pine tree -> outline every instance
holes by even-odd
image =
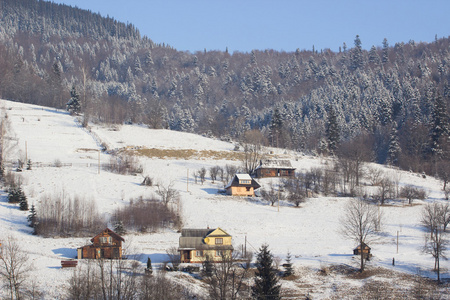
[[[382,63],[384,64],[388,62],[389,62],[388,49],[389,51],[389,44],[386,38],[385,37],[383,41],[382,58]]]
[[[431,132],[431,149],[432,155],[437,156],[441,156],[442,154],[443,145],[440,145],[443,143],[442,138],[445,138],[449,136],[449,118],[446,111],[446,106],[442,96],[439,93],[435,92],[433,94],[434,101],[433,106],[432,118],[433,126]]]
[[[79,95],[74,85],[73,85],[71,90],[70,93],[71,97],[69,101],[67,102],[66,107],[67,111],[68,111],[72,114],[73,114],[77,115],[81,110],[81,106],[79,98]]]
[[[203,277],[211,277],[213,274],[213,264],[210,256],[208,255],[207,255],[205,260],[202,263],[202,271],[201,273]]]
[[[364,63],[363,53],[361,44],[362,45],[359,35],[356,35],[355,41],[354,42],[355,46],[353,50],[352,49],[352,53],[351,60],[352,58],[351,64],[351,68],[353,69],[357,69],[363,67]]]
[[[151,259],[152,258],[148,257],[147,262],[147,266],[145,270],[146,273],[148,274],[152,274],[153,270],[152,269],[152,264]]]
[[[328,145],[328,149],[331,154],[335,154],[336,151],[338,146],[339,140],[339,130],[337,121],[337,117],[333,107],[330,106],[326,113],[328,113],[326,127],[326,134]]]
[[[125,229],[124,228],[123,222],[121,220],[117,220],[114,225],[114,232],[118,233],[116,234],[122,235],[126,233]]]
[[[27,198],[22,190],[20,190],[19,199],[19,206],[20,210],[25,211],[29,210],[28,209],[28,205]]]
[[[398,161],[401,151],[401,150],[397,129],[397,123],[395,122],[394,121],[393,126],[390,134],[390,138],[388,152],[388,162],[389,164],[394,166],[398,166]]]
[[[27,218],[30,227],[34,228],[33,235],[37,235],[38,233],[38,227],[39,223],[37,213],[34,204],[31,206],[30,213]]]
[[[255,273],[255,282],[253,287],[252,285],[252,297],[255,299],[274,300],[281,299],[280,293],[281,289],[281,285],[278,284],[277,271],[273,266],[273,256],[268,248],[267,243],[261,247],[257,256],[257,263],[256,261],[257,270]]]
[[[289,251],[287,254],[285,267],[286,271],[284,272],[284,276],[287,277],[294,275],[294,271],[292,265],[291,259],[291,255]]]

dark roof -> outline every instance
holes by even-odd
[[[91,239],[91,242],[94,242],[94,239],[103,233],[106,232],[112,237],[116,240],[119,240],[123,242],[125,241],[122,237],[113,231],[108,228],[105,229],[100,233]]]
[[[367,244],[363,243],[362,242],[363,248],[363,249],[367,249],[370,250],[371,249]],[[360,246],[362,245],[358,245],[354,250],[360,249]]]
[[[290,161],[288,160],[272,160],[266,159],[264,160],[260,160],[260,165],[255,169],[264,168],[284,169],[288,169],[295,170],[294,166],[293,168]]]
[[[255,190],[261,187],[253,178],[249,177],[251,179],[251,183],[249,184],[240,184],[239,181],[238,175],[240,175],[241,174],[236,174],[230,182],[225,186],[225,190],[226,189],[230,187],[234,187],[238,186],[243,187],[253,187]]]
[[[179,250],[233,250],[233,247],[230,245],[209,245],[204,242],[204,238],[211,234],[211,233],[217,229],[217,228],[213,229],[182,229],[181,236],[179,240]],[[225,237],[230,235],[214,235],[214,237],[221,237],[219,236]],[[223,231],[222,229],[219,230]]]

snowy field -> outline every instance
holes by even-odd
[[[203,167],[231,164],[239,166],[239,161],[200,157],[195,159],[151,158],[140,156],[140,161],[144,168],[143,175],[148,175],[157,183],[168,184],[172,182],[181,195],[184,228],[220,227],[232,235],[234,247],[240,249],[246,238],[248,242],[247,248],[255,252],[263,243],[267,243],[273,254],[284,261],[287,253],[291,253],[295,267],[303,274],[299,281],[282,281],[283,289],[308,291],[313,298],[332,298],[337,286],[359,286],[363,284],[363,280],[351,280],[341,276],[317,277],[316,273],[325,267],[339,264],[357,266],[358,262],[351,254],[355,245],[341,236],[339,232],[341,214],[348,199],[332,197],[310,198],[297,209],[284,201],[278,206],[271,206],[257,198],[228,197],[217,193],[218,189],[223,188],[223,183],[219,181],[213,184],[208,177],[204,185],[195,184],[192,173]],[[190,134],[165,130],[152,130],[139,126],[125,125],[113,128],[92,124],[90,130],[83,129],[75,118],[62,111],[1,100],[0,106],[5,108],[12,131],[9,142],[14,146],[7,157],[13,162],[27,158],[33,162],[33,168],[20,173],[29,205],[37,204],[43,195],[74,195],[95,201],[99,211],[107,217],[115,209],[128,203],[132,198],[156,196],[156,187],[141,187],[142,176],[120,175],[97,169],[98,162],[109,163],[110,155],[99,151],[102,143],[110,149],[133,149],[140,148],[202,150],[233,152],[234,144]],[[442,182],[430,177],[424,178],[416,174],[385,169],[400,180],[400,185],[411,184],[426,190],[429,198],[424,201],[415,201],[413,206],[399,204],[380,207],[385,217],[379,241],[371,246],[374,257],[369,263],[369,268],[384,267],[386,272],[395,271],[412,275],[420,273],[424,277],[436,278],[431,270],[435,262],[430,255],[421,252],[424,232],[420,225],[420,212],[425,202],[443,201]],[[18,205],[9,204],[4,191],[0,201],[0,240],[10,236],[17,238],[22,249],[29,255],[34,267],[32,273],[37,285],[46,291],[45,299],[60,298],[73,270],[60,268],[60,260],[76,257],[76,248],[86,244],[90,238],[44,238],[32,235],[26,221],[28,213],[19,210]],[[180,234],[173,230],[167,229],[157,233],[124,235],[126,243],[133,252],[132,256],[139,257],[143,267],[148,255],[156,266],[167,259],[165,252],[169,247],[177,247]],[[293,166],[300,170],[308,170],[325,162],[326,160],[278,150],[280,155],[290,158]],[[441,260],[442,278],[450,278],[450,261]],[[279,182],[275,179],[265,179],[259,182],[263,185]],[[61,163],[62,167],[54,167],[56,161]],[[399,242],[397,253],[397,235]],[[449,297],[443,293],[442,298]],[[396,263],[392,266],[393,257]]]

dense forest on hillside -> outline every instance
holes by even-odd
[[[246,131],[256,129],[262,132],[268,145],[299,150],[308,153],[347,155],[416,171],[443,176],[450,173],[449,168],[450,38],[440,38],[431,43],[417,43],[413,40],[392,45],[384,38],[380,47],[372,46],[368,52],[362,48],[363,37],[355,36],[354,45],[342,45],[339,52],[333,52],[328,49],[281,52],[270,50],[255,50],[250,53],[219,51],[182,52],[164,44],[156,44],[148,37],[142,37],[136,27],[85,10],[39,0],[0,0],[0,98],[60,108],[65,108],[73,85],[80,98],[82,113],[86,122],[139,123],[154,128],[167,128],[240,141]]]

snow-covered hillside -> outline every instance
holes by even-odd
[[[21,172],[23,188],[30,204],[37,204],[43,195],[74,195],[95,201],[99,211],[106,217],[116,208],[126,205],[132,198],[156,196],[156,188],[139,185],[143,179],[141,175],[121,175],[99,170],[97,163],[109,163],[110,155],[100,151],[102,143],[110,149],[138,149],[207,150],[233,154],[234,144],[185,133],[162,130],[151,130],[140,126],[126,125],[113,128],[92,124],[89,131],[81,127],[75,118],[62,111],[2,100],[0,106],[4,107],[11,125],[10,142],[15,145],[7,156],[12,164],[19,159],[30,159],[33,163],[33,169]],[[274,255],[284,260],[288,251],[292,254],[295,267],[299,270],[312,270],[303,274],[301,282],[310,284],[310,294],[320,298],[332,297],[334,286],[350,282],[339,278],[318,280],[312,273],[320,269],[334,264],[357,265],[352,255],[352,250],[356,245],[339,235],[340,220],[344,206],[349,199],[332,197],[310,198],[298,208],[283,202],[278,206],[271,206],[257,198],[244,198],[224,196],[216,192],[224,186],[220,180],[213,184],[208,177],[204,184],[195,184],[192,173],[203,167],[231,164],[238,166],[241,162],[207,155],[203,157],[174,158],[138,157],[144,168],[143,175],[148,175],[161,184],[173,183],[181,196],[184,227],[191,228],[220,227],[233,236],[234,247],[239,248],[247,238],[247,248],[256,252],[263,243],[267,243]],[[73,271],[59,268],[61,259],[75,258],[77,248],[86,244],[88,238],[44,238],[32,235],[26,221],[28,213],[19,210],[17,205],[8,204],[4,191],[0,203],[0,240],[12,235],[18,239],[22,248],[30,256],[34,266],[33,276],[39,286],[46,290],[46,299],[58,298]],[[368,264],[410,274],[420,274],[434,278],[435,274],[430,271],[434,264],[433,257],[420,251],[423,245],[423,230],[420,225],[420,213],[424,202],[415,200],[415,205],[392,205],[379,207],[386,217],[379,242],[371,245],[374,257]],[[126,242],[143,264],[149,255],[155,265],[167,259],[165,253],[166,249],[177,246],[179,235],[175,230],[168,229],[153,233],[124,235]],[[423,178],[417,174],[385,169],[400,179],[400,185],[413,184],[426,190],[429,197],[426,201],[445,201],[441,183],[433,178]],[[293,166],[300,170],[308,170],[327,161],[290,152],[278,151],[281,156],[290,158]],[[449,261],[441,261],[443,270],[442,278],[450,277]],[[283,287],[296,290],[300,284],[282,281]],[[275,179],[266,179],[259,181],[263,185],[279,182]],[[61,167],[55,167],[55,162],[60,162]],[[351,281],[356,286],[364,283]],[[392,266],[393,257],[397,263]],[[397,253],[397,235],[399,240]]]

